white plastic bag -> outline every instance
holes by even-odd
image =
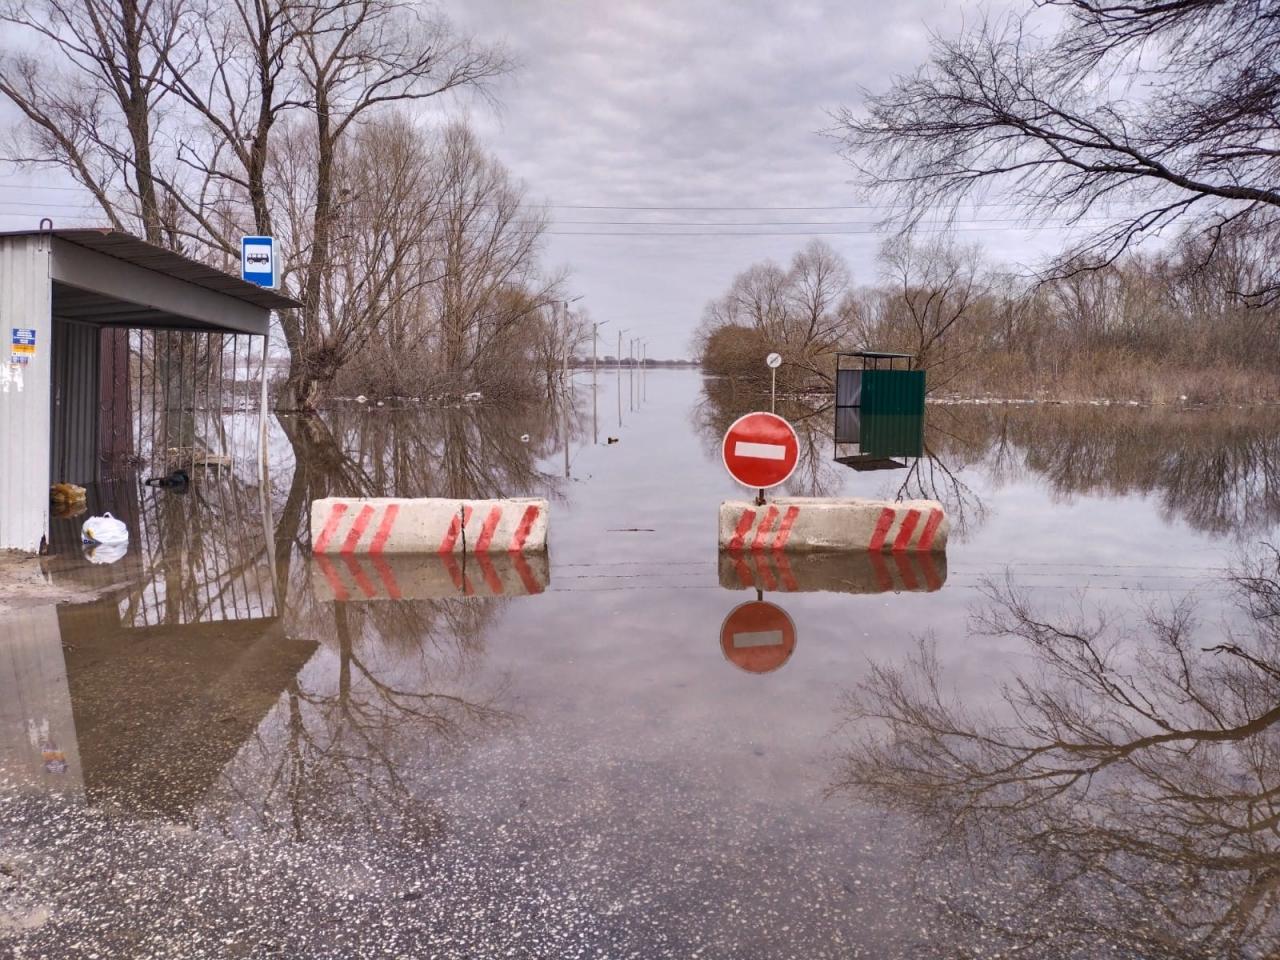
[[[127,545],[129,538],[128,530],[125,523],[113,517],[112,513],[108,512],[101,516],[90,517],[82,526],[82,542],[104,545]]]

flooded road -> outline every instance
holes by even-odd
[[[139,534],[126,559],[106,567],[55,556],[51,576],[112,586],[97,603],[22,610],[0,622],[0,943],[18,957],[648,957],[1268,956],[1280,948],[1276,917],[1280,581],[1263,546],[1280,527],[1280,412],[1267,409],[1198,411],[1052,406],[930,405],[924,458],[863,474],[832,460],[830,410],[783,406],[801,432],[802,460],[788,494],[940,498],[954,521],[945,562],[934,566],[721,561],[716,550],[716,505],[741,494],[719,463],[719,435],[752,401],[692,372],[652,371],[640,377],[579,374],[571,403],[513,412],[480,405],[443,410],[345,405],[322,421],[277,423],[268,489],[235,474],[179,498],[164,491],[106,491]],[[525,570],[312,565],[305,519],[311,499],[340,494],[551,498],[550,563]],[[737,642],[725,619],[759,590],[787,613],[784,643]]]

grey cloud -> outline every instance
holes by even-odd
[[[951,32],[984,7],[926,2],[764,3],[571,2],[551,4],[472,0],[445,10],[462,26],[482,38],[505,40],[523,64],[500,88],[501,110],[474,112],[494,149],[527,184],[532,196],[556,203],[668,206],[822,206],[860,203],[852,171],[821,132],[830,125],[829,110],[857,103],[860,88],[882,88],[894,74],[913,70],[926,56],[930,31]],[[651,338],[651,354],[682,354],[705,302],[720,292],[739,269],[765,256],[784,261],[808,239],[804,227],[777,227],[796,236],[605,237],[556,235],[548,238],[548,261],[572,268],[574,292],[584,293],[593,317],[631,327]],[[626,228],[563,223],[568,220],[668,222],[673,221],[851,220],[878,221],[877,211],[628,212],[555,209],[555,233],[620,231]],[[1058,238],[995,230],[969,234],[1003,258],[1054,247]],[[826,236],[849,259],[859,281],[873,281],[877,235]]]

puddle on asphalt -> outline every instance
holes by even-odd
[[[510,412],[481,406],[435,411],[343,408],[324,420],[276,423],[269,485],[226,472],[181,495],[123,484],[90,492],[136,532],[127,557],[109,566],[76,559],[77,520],[55,521],[52,579],[111,588],[97,603],[23,610],[0,621],[0,940],[18,956],[396,957],[945,957],[1030,951],[1038,956],[1270,955],[1280,946],[1269,878],[1279,858],[1273,833],[1280,594],[1258,546],[1280,526],[1280,413],[1268,410],[1187,411],[1045,406],[931,406],[923,456],[896,470],[855,471],[831,458],[831,410],[785,409],[801,430],[802,462],[788,494],[941,498],[955,522],[946,557],[823,559],[768,554],[717,555],[716,505],[739,493],[718,463],[718,436],[748,402],[690,372],[652,372],[639,379],[578,376],[573,404]],[[310,558],[306,525],[311,499],[337,494],[550,497],[551,547],[548,559]],[[1252,555],[1263,565],[1233,587],[1223,577]]]

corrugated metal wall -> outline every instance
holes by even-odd
[[[923,414],[866,414],[862,419],[861,426],[860,449],[863,454],[879,457],[919,457],[923,455],[924,418]]]
[[[923,414],[925,406],[925,372],[920,370],[863,370],[861,405],[865,414]]]
[[[50,384],[52,375],[50,237],[26,235],[0,238],[0,452],[0,547],[36,552],[47,530],[51,419]],[[35,330],[36,350],[25,364],[11,363],[13,328]]]
[[[85,485],[98,481],[99,379],[100,332],[97,327],[54,319],[53,422],[50,473],[53,482],[67,482]]]
[[[855,407],[861,405],[862,383],[863,370],[859,369],[839,369],[836,373],[836,407]]]
[[[99,363],[100,400],[99,441],[99,480],[116,479],[128,475],[135,456],[131,383],[133,378],[131,368],[131,331],[127,329],[105,327],[100,330]]]

